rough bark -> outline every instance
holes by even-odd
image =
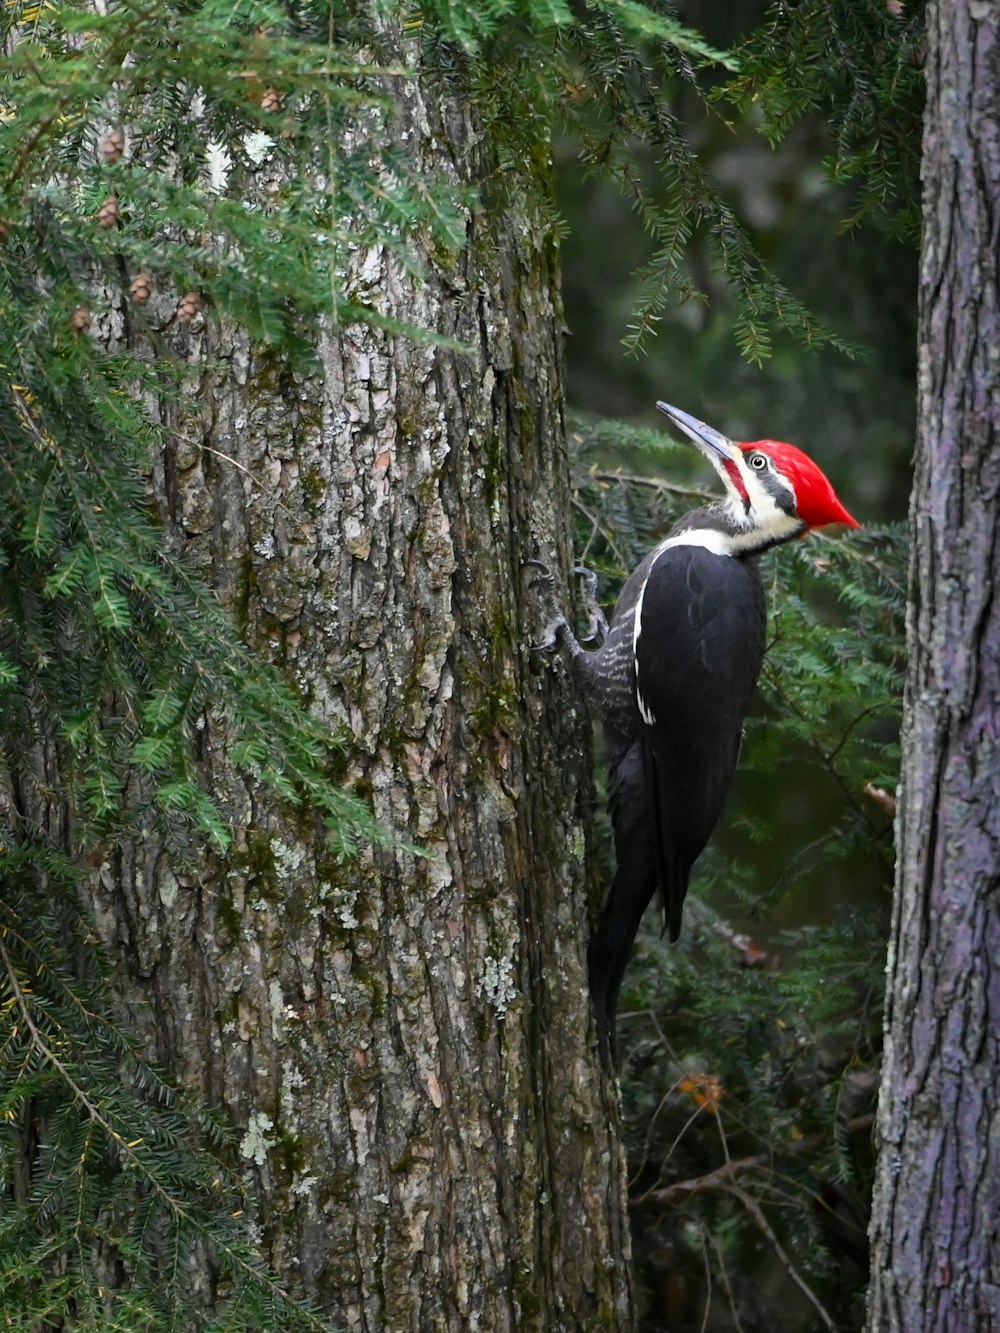
[[[880,1156],[872,1220],[873,1268],[867,1327],[909,1333],[972,1333],[1000,1328],[1000,1077],[1000,605],[996,595],[1000,573],[1000,287],[997,264],[1000,235],[1000,11],[980,0],[940,0],[929,7],[928,97],[924,145],[924,237],[921,269],[919,435],[911,517],[913,546],[896,897],[889,957],[885,1055],[878,1129]]]
[[[240,1150],[253,1185],[264,1248],[281,1272],[351,1330],[608,1330],[630,1326],[623,1174],[613,1093],[596,1068],[584,959],[591,910],[582,820],[591,803],[588,722],[564,670],[528,651],[537,627],[521,564],[536,553],[567,567],[569,510],[555,241],[522,210],[469,209],[467,248],[455,259],[429,253],[423,281],[404,276],[381,248],[348,259],[348,294],[476,349],[459,353],[366,327],[331,329],[320,335],[320,372],[296,375],[234,329],[196,320],[181,350],[202,367],[203,439],[181,441],[158,462],[156,481],[166,528],[237,609],[249,640],[283,666],[318,712],[350,736],[344,782],[369,794],[384,824],[420,849],[365,848],[359,862],[337,864],[313,825],[291,822],[226,769],[225,742],[208,717],[201,740],[207,773],[231,798],[239,839],[232,853],[181,879],[155,844],[135,845],[105,870],[98,892],[99,925],[155,1058],[246,1129]],[[472,112],[406,80],[393,127],[425,170],[480,187],[488,167]]]

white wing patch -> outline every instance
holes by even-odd
[[[653,571],[653,567],[660,558],[660,552],[656,551],[656,558],[649,567],[649,574],[645,578],[636,601],[636,611],[632,626],[632,664],[635,669],[636,685],[636,703],[639,707],[639,715],[647,726],[656,726],[656,715],[651,708],[648,708],[639,685],[639,637],[643,631],[643,597],[645,597],[645,587],[649,582],[649,576]],[[665,552],[669,547],[663,547]]]
[[[641,716],[647,725],[655,725],[655,717],[643,700],[639,684],[638,657],[638,646],[641,633],[641,618],[643,601],[649,576],[647,572],[647,576],[642,585],[635,606],[633,626],[633,659],[636,694],[636,701]],[[652,572],[653,564],[651,564],[649,573]]]
[[[647,707],[637,684],[636,691],[636,698],[640,714],[644,722],[648,725],[652,726],[656,724],[656,719],[651,709]]]

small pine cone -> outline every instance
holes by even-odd
[[[9,225],[6,221],[0,220],[0,246],[5,245],[9,237],[10,231]]]
[[[145,304],[150,298],[152,294],[152,277],[148,271],[142,271],[134,277],[130,285],[130,292],[132,300],[138,304]]]
[[[105,200],[98,211],[97,220],[101,227],[108,229],[118,226],[121,220],[120,209],[118,201],[114,195],[110,195]]]
[[[70,325],[73,331],[80,334],[90,328],[92,321],[91,311],[86,307],[80,306],[75,309],[72,314],[70,320]]]
[[[121,129],[117,128],[110,131],[101,142],[101,153],[106,164],[114,164],[121,160],[124,152],[125,142],[124,134]]]
[[[183,296],[177,306],[177,317],[182,322],[191,323],[202,309],[202,299],[198,291],[190,291]]]
[[[273,87],[269,87],[265,91],[261,99],[260,107],[262,111],[271,113],[280,111],[284,103],[284,95],[277,89]]]

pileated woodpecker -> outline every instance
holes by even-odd
[[[624,585],[599,649],[584,651],[561,616],[553,626],[572,653],[576,675],[603,722],[617,870],[589,952],[590,985],[604,1059],[614,1051],[616,1006],[622,978],[642,915],[658,887],[670,940],[677,940],[690,872],[717,822],[736,767],[745,714],[760,671],[765,647],[766,612],[756,555],[826,524],[860,526],[841,504],[824,473],[795,445],[768,440],[738,444],[667,402],[656,405],[709,459],[725,486],[726,499],[686,514],[644,559]]]

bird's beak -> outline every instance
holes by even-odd
[[[742,457],[741,453],[736,444],[720,433],[682,410],[665,402],[657,401],[656,407],[687,435],[723,475],[725,474],[725,463],[738,464]]]

